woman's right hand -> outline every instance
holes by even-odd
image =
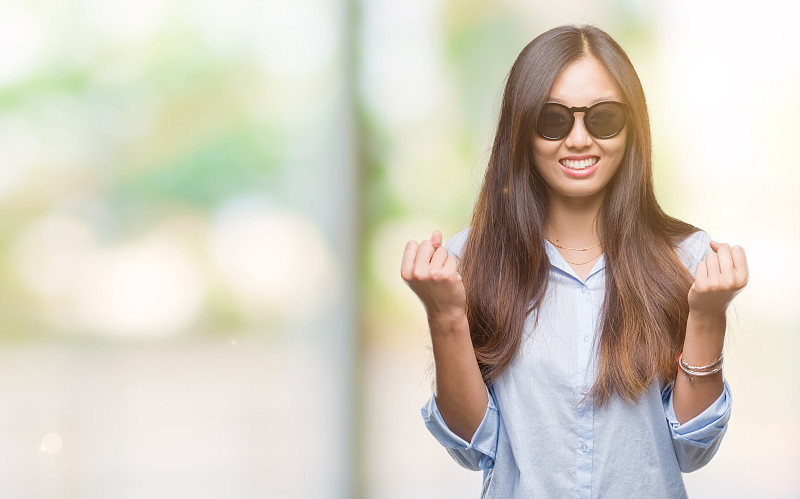
[[[420,299],[425,307],[429,318],[444,315],[465,315],[466,295],[462,280],[457,270],[457,261],[455,255],[449,254],[446,248],[442,246],[442,234],[438,230],[433,232],[432,238],[419,244],[414,241],[409,241],[406,245],[401,266],[401,276]]]
[[[408,241],[404,252],[401,268],[401,276],[422,301],[427,311],[434,362],[436,404],[445,423],[451,431],[466,441],[471,441],[487,410],[488,394],[474,351],[465,310],[466,298],[465,290],[461,277],[458,273],[456,256],[449,253],[442,245],[442,234],[436,230],[430,239],[418,244],[414,241]]]

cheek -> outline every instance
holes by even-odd
[[[534,171],[543,179],[548,179],[553,175],[552,171],[554,167],[552,166],[556,159],[556,155],[541,150],[533,151],[533,163],[531,166]]]
[[[536,137],[533,142],[533,157],[536,164],[539,164],[543,162],[556,160],[556,153],[559,147],[559,141],[549,141]]]
[[[626,150],[626,137],[616,137],[610,140],[614,141],[605,145],[607,146],[604,149],[604,153],[616,163],[615,167],[618,167],[621,161],[625,154]]]

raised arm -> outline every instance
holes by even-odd
[[[442,245],[442,234],[436,230],[430,239],[419,244],[410,240],[405,247],[401,268],[401,276],[423,303],[429,323],[435,368],[435,400],[443,419],[452,432],[469,442],[482,421],[487,410],[488,396],[474,353],[465,311],[466,297],[461,277],[458,273],[456,257],[448,252]]]
[[[688,296],[690,310],[688,319],[682,359],[689,366],[707,366],[713,364],[722,354],[726,324],[726,309],[733,297],[746,285],[748,277],[747,263],[744,250],[739,246],[730,247],[727,243],[710,242],[712,251],[698,264],[694,281]],[[700,414],[718,398],[723,390],[723,381],[722,372],[704,376],[689,376],[680,369],[674,387],[673,404],[676,419],[682,424]]]

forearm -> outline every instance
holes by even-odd
[[[717,314],[705,315],[690,311],[687,323],[687,327],[683,350],[683,359],[687,364],[698,366],[711,364],[720,357],[723,348],[726,324],[725,313],[721,312]],[[679,368],[674,390],[673,401],[674,410],[679,423],[683,424],[700,414],[714,402],[721,394],[723,390],[723,379],[721,371],[707,376],[693,376],[693,381],[689,383],[689,376]]]
[[[471,341],[468,322],[465,314],[462,312],[453,314],[441,314],[429,315],[429,321],[434,359],[436,387],[435,391],[436,403],[443,418],[452,432],[469,442],[483,419],[488,403],[486,388],[480,372]]]

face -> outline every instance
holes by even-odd
[[[574,127],[565,138],[558,140],[547,140],[534,133],[533,152],[535,167],[550,189],[551,200],[556,196],[576,200],[602,197],[609,182],[619,167],[625,151],[628,123],[619,134],[607,139],[598,139],[589,134],[584,124],[584,112],[574,112]],[[568,107],[588,107],[600,101],[622,101],[621,93],[607,71],[596,58],[582,58],[568,65],[557,78],[550,93],[548,101],[562,104]]]

